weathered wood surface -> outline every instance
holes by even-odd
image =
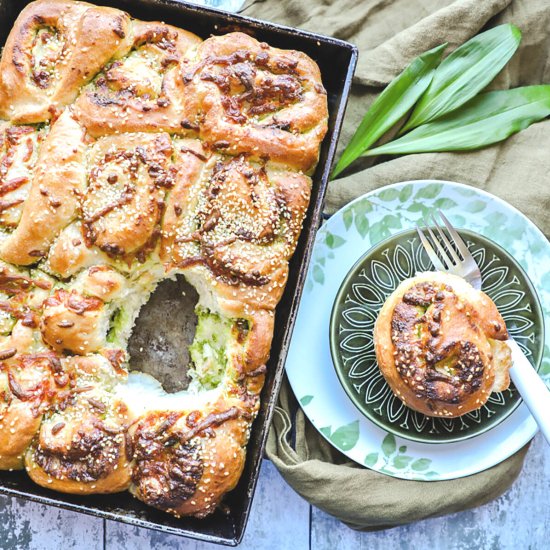
[[[342,548],[357,550],[385,550],[389,548],[462,550],[495,548],[501,550],[523,548],[536,550],[550,547],[550,447],[538,435],[528,455],[522,475],[509,491],[499,499],[478,509],[377,533],[357,533],[310,506],[287,486],[271,463],[264,461],[249,525],[241,549],[298,550],[304,549],[335,550]],[[212,550],[219,547],[98,519],[24,501],[0,496],[0,550],[7,550],[149,550]]]

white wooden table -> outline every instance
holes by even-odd
[[[383,550],[399,548],[436,550],[497,549],[530,549],[534,550],[550,548],[550,448],[539,435],[532,444],[521,476],[507,493],[497,500],[480,508],[395,529],[372,533],[355,532],[308,504],[289,487],[269,461],[264,462],[250,520],[241,550],[282,550],[323,549]],[[213,550],[220,547],[86,516],[16,499],[0,496],[0,550],[7,550],[105,550],[180,550]]]

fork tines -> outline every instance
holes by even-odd
[[[469,280],[475,280],[479,279],[479,269],[466,244],[443,213],[439,210],[435,211],[443,223],[444,228],[432,212],[429,219],[424,218],[424,228],[417,224],[417,229],[421,242],[427,253],[429,258],[436,270],[453,273]]]

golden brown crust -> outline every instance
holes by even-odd
[[[105,427],[92,420],[81,425],[80,429],[70,432],[70,438],[58,438],[60,442],[54,446],[56,450],[50,450],[48,444],[48,430],[50,435],[62,422],[55,424],[44,422],[41,427],[38,447],[31,446],[27,451],[25,460],[27,471],[32,480],[39,485],[60,492],[72,494],[105,494],[126,491],[130,484],[130,478],[124,433],[111,434],[105,431]],[[62,445],[71,443],[69,450],[63,450]]]
[[[274,327],[274,315],[272,311],[259,309],[246,319],[237,321],[237,333],[236,342],[241,345],[240,349],[241,353],[240,357],[234,359],[237,380],[243,383],[242,390],[247,397],[243,400],[248,402],[252,411],[258,405],[254,397],[259,395],[263,386],[266,372],[266,366],[269,356]]]
[[[39,430],[42,420],[42,415],[35,415],[30,407],[24,402],[15,399],[7,405],[0,407],[0,430],[2,435],[0,437],[0,469],[5,470],[18,470],[24,468],[24,455],[31,442]],[[8,426],[17,426],[16,431],[15,428]]]
[[[288,272],[287,262],[294,251],[309,201],[311,181],[307,176],[275,168],[269,164],[252,162],[241,156],[225,158],[215,155],[209,158],[191,140],[177,146],[179,164],[174,186],[167,200],[163,228],[161,259],[169,266],[185,273],[190,278],[207,278],[222,310],[236,316],[258,309],[274,309],[283,292]]]
[[[44,342],[57,352],[84,355],[98,351],[104,346],[108,321],[103,301],[96,297],[86,297],[74,291],[57,290],[53,295],[46,299],[43,303],[40,327]]]
[[[113,268],[106,265],[97,265],[90,268],[83,273],[80,281],[83,292],[87,296],[92,296],[100,299],[106,303],[118,295],[122,292],[127,283],[125,277]]]
[[[0,246],[0,256],[3,260],[18,265],[27,265],[36,263],[47,254],[50,246],[61,230],[76,217],[79,205],[79,196],[84,192],[86,185],[84,158],[85,152],[84,131],[74,119],[70,110],[66,110],[54,124],[41,149],[29,197],[25,203],[20,223],[17,228]]]
[[[203,42],[183,65],[183,76],[186,87],[186,111],[189,128],[199,128],[201,138],[218,151],[231,154],[245,153],[258,159],[266,157],[306,173],[312,172],[318,160],[319,146],[326,133],[328,115],[326,97],[317,65],[303,53],[273,48],[243,33],[235,32],[222,36],[212,37]]]
[[[0,364],[0,469],[19,469],[23,467],[24,454],[41,426],[43,415],[50,407],[61,390],[68,385],[69,380],[57,356],[51,353],[19,353],[15,347],[0,350],[0,356],[5,357],[14,353]],[[10,345],[15,345],[12,339]]]
[[[69,2],[65,0],[40,0],[30,4],[21,12],[6,43],[0,64],[0,117],[20,123],[37,123],[49,120],[56,110],[74,101],[80,90],[110,58],[127,49],[125,38],[128,33],[129,17],[121,11],[79,2]]]
[[[177,412],[151,412],[140,421],[133,431],[133,453],[135,464],[132,474],[133,485],[132,490],[137,497],[148,505],[167,511],[179,516],[190,515],[203,518],[214,510],[224,494],[235,487],[243,469],[250,419],[238,406],[221,399],[209,409]]]
[[[374,337],[377,360],[382,373],[395,394],[408,406],[429,416],[456,417],[482,407],[492,391],[502,391],[511,364],[509,350],[499,348],[500,354],[494,355],[492,341],[504,341],[508,337],[504,321],[492,301],[483,293],[474,289],[462,279],[451,275],[438,273],[425,273],[403,282],[386,301],[375,324]],[[500,382],[494,385],[497,374]]]
[[[124,57],[116,60],[108,65],[81,94],[75,105],[75,110],[79,119],[93,136],[125,132],[163,131],[173,133],[185,131],[181,124],[184,117],[183,110],[183,82],[179,66],[180,60],[201,41],[198,37],[190,33],[165,24],[134,21],[133,26],[133,41],[131,51]]]
[[[41,425],[39,436],[26,453],[25,465],[30,476],[37,484],[62,492],[78,494],[114,493],[126,490],[130,483],[129,453],[126,430],[133,421],[126,406],[115,397],[109,389],[120,376],[102,357],[96,356],[66,359],[66,368],[71,371],[73,383]]]
[[[87,191],[82,204],[83,223],[88,246],[94,245],[109,255],[116,257],[125,257],[142,252],[146,253],[152,248],[160,232],[157,227],[160,217],[165,188],[172,186],[172,176],[168,163],[172,154],[172,142],[166,133],[153,134],[137,133],[106,137],[99,140],[91,149]]]
[[[46,263],[48,270],[63,279],[67,279],[86,267],[102,264],[108,262],[108,258],[106,254],[101,251],[96,247],[89,248],[86,244],[85,231],[83,230],[81,221],[75,221],[62,230],[50,249]]]
[[[52,284],[47,276],[36,273],[32,274],[3,263],[0,267],[0,323],[2,335],[0,339],[0,465],[4,468],[21,467],[22,454],[37,431],[43,414],[55,400],[57,392],[69,382],[56,354],[49,352],[45,346],[41,345],[37,329],[39,321],[38,309],[41,303],[51,290]]]
[[[248,318],[249,325],[249,329],[246,335],[246,351],[244,359],[244,365],[245,373],[249,374],[255,371],[261,366],[266,364],[269,357],[274,326],[274,312],[266,310],[258,310],[253,315]]]
[[[0,227],[10,230],[16,227],[20,220],[24,203],[28,197],[39,149],[44,133],[31,126],[15,126],[8,123],[0,122]]]

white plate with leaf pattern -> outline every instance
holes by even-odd
[[[286,371],[294,392],[311,422],[327,440],[348,457],[377,471],[399,478],[418,480],[442,480],[458,478],[485,470],[506,459],[528,442],[537,433],[537,426],[523,402],[496,427],[469,439],[437,445],[399,437],[382,429],[359,412],[342,387],[332,363],[329,341],[329,326],[332,307],[342,281],[354,264],[368,249],[394,234],[413,227],[430,210],[441,207],[454,226],[483,235],[509,252],[527,273],[538,294],[544,318],[550,319],[550,243],[536,226],[515,208],[491,194],[462,184],[432,180],[422,180],[394,184],[369,193],[346,205],[326,222],[318,233],[286,363]],[[544,325],[545,346],[539,373],[550,388],[550,322]],[[536,332],[526,325],[522,337],[531,340]]]

